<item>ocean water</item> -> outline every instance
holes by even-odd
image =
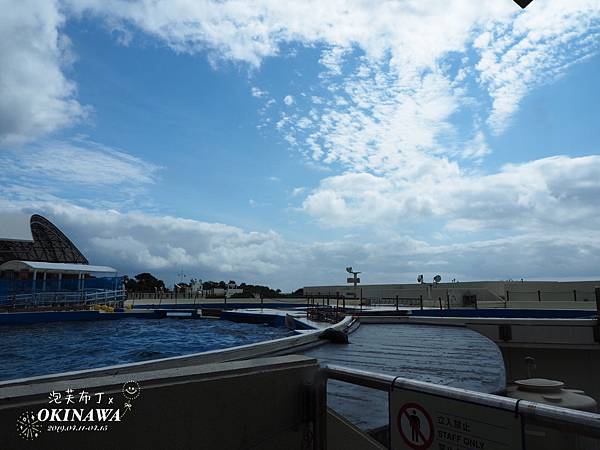
[[[0,327],[0,380],[6,380],[155,359],[226,348],[290,336],[294,333],[284,328],[258,324],[235,323],[223,320],[193,319],[154,319],[126,318],[125,319],[75,322],[62,322]]]
[[[305,354],[319,359],[323,363],[327,363],[444,385],[491,393],[504,389],[506,382],[505,369],[500,350],[491,340],[469,329],[461,327],[449,327],[405,324],[407,325],[361,325],[357,331],[349,336],[350,345],[328,345],[309,350]],[[388,420],[387,393],[332,380],[328,382],[328,404],[360,428],[367,430],[386,424]]]

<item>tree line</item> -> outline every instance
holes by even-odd
[[[167,288],[163,280],[158,279],[150,273],[144,272],[131,277],[125,276],[124,281],[126,290],[130,292],[154,292],[158,291],[167,292],[172,291]],[[267,286],[242,283],[236,287],[242,290],[242,293],[236,293],[231,298],[256,297],[271,298],[302,295],[302,289],[298,289],[291,294],[285,294],[279,289],[273,289]],[[202,283],[202,290],[207,291],[217,288],[226,289],[228,284],[237,284],[232,279],[228,283],[221,281],[206,281]],[[177,283],[181,286],[191,286],[191,283]]]

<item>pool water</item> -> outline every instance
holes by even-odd
[[[258,324],[237,323],[223,320],[205,319],[152,319],[126,318],[125,319],[75,322],[62,322],[0,327],[0,380],[6,380],[155,359],[226,348],[290,336],[295,334],[285,328]]]
[[[368,371],[489,393],[504,389],[506,381],[504,364],[500,350],[494,342],[472,330],[462,327],[448,327],[410,324],[376,325],[363,324],[357,331],[349,336],[350,345],[326,346],[310,350],[304,354],[317,358],[323,363],[338,365]],[[338,381],[332,379],[328,384],[328,404],[361,429],[370,430],[386,424],[388,420],[387,393]]]

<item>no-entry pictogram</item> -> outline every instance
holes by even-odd
[[[432,419],[429,413],[420,405],[413,402],[406,403],[400,408],[397,419],[397,424],[400,435],[408,447],[417,450],[427,450],[431,445],[434,438],[434,428]]]

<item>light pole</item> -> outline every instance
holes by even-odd
[[[357,299],[357,286],[359,282],[360,284],[360,279],[358,276],[361,272],[357,271],[353,271],[353,267],[346,267],[346,271],[350,274],[354,275],[353,276],[352,278],[347,278],[347,283],[353,283],[354,287],[354,298]]]

